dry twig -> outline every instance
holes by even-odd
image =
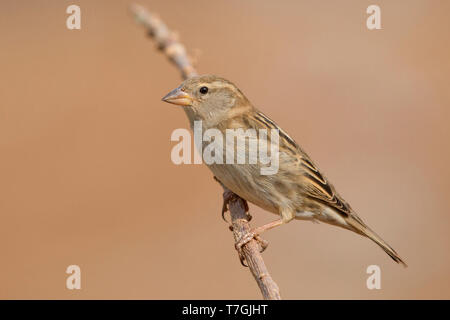
[[[130,9],[137,22],[143,25],[148,32],[149,36],[153,38],[159,48],[175,65],[181,72],[183,79],[197,75],[191,59],[187,54],[185,48],[178,40],[176,33],[170,30],[156,15],[152,14],[142,7],[138,5],[132,5]],[[252,239],[242,247],[242,254],[258,285],[265,299],[277,300],[281,299],[278,286],[272,279],[262,258],[260,246],[256,240]],[[250,216],[247,212],[248,206],[246,201],[230,191],[218,181],[224,189],[224,209],[228,203],[231,218],[231,227],[234,237],[236,243],[251,231],[249,222]]]

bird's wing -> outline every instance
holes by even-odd
[[[301,177],[304,181],[305,192],[307,196],[325,205],[335,209],[345,217],[352,216],[354,215],[353,211],[350,206],[335,190],[332,184],[330,184],[309,157],[292,138],[269,118],[259,111],[254,114],[254,119],[262,125],[271,129],[278,129],[280,137],[280,147],[291,152],[295,157],[299,159],[299,169],[302,173]]]
[[[394,250],[364,223],[352,209],[348,203],[336,192],[332,184],[331,185],[305,152],[297,145],[295,141],[291,138],[282,130],[269,118],[260,112],[255,111],[251,116],[244,119],[244,122],[250,127],[256,128],[279,129],[279,148],[292,160],[291,163],[295,163],[295,168],[299,170],[296,179],[302,179],[302,188],[305,195],[311,199],[333,209],[344,218],[347,224],[345,227],[369,238],[379,245],[393,260],[406,266],[406,264]]]
[[[306,153],[301,150],[301,159],[300,164],[303,170],[303,177],[306,194],[310,197],[330,207],[335,209],[346,217],[354,214],[350,206],[335,190],[332,184],[330,184],[313,163]]]

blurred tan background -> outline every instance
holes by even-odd
[[[221,189],[205,165],[174,165],[170,159],[172,130],[189,126],[181,109],[161,102],[160,98],[180,83],[179,73],[155,47],[142,28],[134,23],[127,9],[131,1],[6,1],[0,3],[0,249],[1,255],[0,298],[198,299],[261,298],[252,276],[238,261],[230,231],[220,217],[222,201]],[[235,82],[256,106],[274,119],[302,145],[361,217],[396,249],[410,266],[406,270],[396,264],[371,241],[335,227],[296,221],[263,235],[271,244],[263,255],[285,299],[359,299],[450,298],[450,152],[449,148],[450,92],[450,1],[444,1],[256,1],[173,1],[143,0],[138,2],[159,15],[176,31],[192,54],[199,50],[198,71],[221,75]],[[366,27],[366,7],[375,3],[381,6],[382,30],[369,31]],[[66,29],[66,7],[77,3],[82,9],[82,30]],[[82,271],[82,290],[66,290],[67,265],[78,264]],[[382,269],[382,290],[366,289],[366,268],[375,263]],[[251,205],[253,227],[275,219],[273,215]]]

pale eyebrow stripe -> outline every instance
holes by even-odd
[[[242,93],[233,85],[228,83],[225,83],[221,81],[215,81],[211,83],[202,83],[198,84],[201,86],[205,86],[211,88],[211,89],[226,88],[232,91],[238,95],[238,96],[243,97]]]

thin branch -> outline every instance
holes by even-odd
[[[178,37],[175,32],[171,31],[156,15],[149,12],[141,6],[133,4],[130,9],[137,22],[143,25],[146,29],[149,36],[153,38],[159,48],[180,71],[184,79],[197,75],[196,71],[189,56],[187,55],[185,47],[179,42]],[[262,258],[260,246],[256,240],[252,239],[241,248],[242,254],[262,293],[264,299],[277,300],[281,299],[278,286],[272,279]],[[229,211],[230,211],[233,234],[236,243],[246,235],[252,231],[249,222],[248,206],[245,200],[234,194],[219,182],[224,189],[224,205],[228,204]]]
[[[281,300],[281,298],[278,286],[272,278],[266,266],[261,254],[261,248],[258,242],[254,239],[252,239],[242,247],[242,254],[260,289],[265,300]],[[220,181],[218,181],[222,186],[224,190],[224,205],[228,204],[228,208],[230,212],[231,220],[231,227],[236,244],[241,239],[251,232],[251,228],[249,222],[251,216],[247,213],[248,209],[248,205],[246,201],[226,188]]]
[[[181,72],[183,79],[198,75],[197,74],[191,60],[187,54],[184,46],[179,41],[177,34],[169,29],[163,21],[156,15],[149,12],[143,7],[134,3],[130,8],[130,9],[136,21],[145,27],[149,36],[153,38],[160,50],[170,59]]]

